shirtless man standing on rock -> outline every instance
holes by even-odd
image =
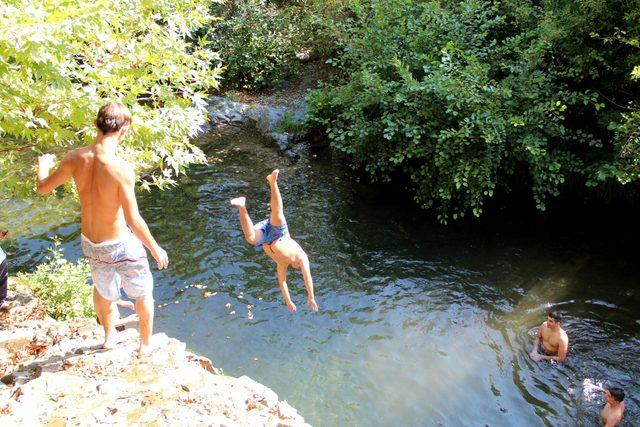
[[[245,207],[246,197],[233,198],[230,202],[238,211],[242,228],[245,238],[249,244],[255,245],[258,250],[262,249],[277,265],[277,279],[286,306],[292,313],[296,311],[296,306],[291,300],[286,280],[288,266],[300,269],[306,286],[308,297],[308,304],[314,312],[319,310],[315,300],[313,284],[308,256],[298,243],[290,237],[283,211],[283,204],[277,181],[279,170],[275,168],[266,178],[270,187],[270,214],[268,218],[254,225]]]
[[[93,296],[94,307],[105,332],[104,348],[112,348],[115,343],[115,303],[120,297],[120,289],[123,288],[128,297],[135,300],[135,310],[139,317],[140,343],[139,352],[144,353],[148,348],[153,325],[153,280],[143,245],[148,248],[160,269],[166,268],[168,264],[167,254],[156,242],[139,212],[134,190],[135,174],[132,166],[117,156],[117,148],[124,139],[131,122],[131,114],[125,106],[119,103],[109,103],[101,108],[94,123],[99,133],[91,145],[68,152],[52,175],[49,171],[55,166],[53,154],[45,154],[38,158],[37,188],[40,195],[49,193],[72,178],[75,182],[81,206],[82,249],[90,265],[94,287]]]
[[[559,312],[555,311],[549,313],[546,321],[542,323],[537,333],[535,338],[532,352],[530,354],[533,360],[553,360],[559,362],[564,362],[568,349],[568,337],[565,331],[561,328],[562,316]]]

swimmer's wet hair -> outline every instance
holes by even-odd
[[[550,317],[556,321],[560,323],[562,323],[563,318],[562,314],[558,311],[553,311],[548,313],[548,317]]]
[[[624,400],[625,394],[623,389],[617,387],[613,387],[608,389],[608,390],[611,395],[616,401],[621,402]]]
[[[112,102],[101,107],[98,113],[96,121],[97,126],[104,135],[112,132],[116,132],[120,130],[125,126],[131,125],[131,114],[127,108],[121,103]]]

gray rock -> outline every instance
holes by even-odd
[[[222,97],[212,96],[209,100],[208,112],[212,126],[235,124],[253,124],[260,132],[264,136],[272,140],[286,156],[292,159],[298,159],[300,154],[290,150],[294,140],[300,139],[300,135],[285,133],[279,131],[283,119],[288,113],[294,122],[301,122],[306,115],[307,107],[305,101],[299,101],[294,109],[288,109],[284,107],[263,105],[251,106],[246,104],[238,103]]]

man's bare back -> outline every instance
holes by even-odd
[[[72,170],[72,176],[76,185],[81,207],[81,229],[83,234],[94,243],[117,240],[125,234],[127,226],[119,194],[120,189],[133,173],[133,166],[114,156],[103,152],[102,148],[93,145],[70,151],[62,162]]]
[[[49,176],[49,170],[55,166],[54,155],[44,155],[39,158],[38,192],[45,195],[72,177],[76,185],[81,207],[81,230],[83,235],[93,243],[117,240],[127,233],[127,228],[131,229],[135,235],[149,250],[161,269],[167,267],[167,254],[156,242],[139,213],[134,189],[135,174],[132,166],[117,156],[115,151],[119,142],[104,136],[98,139],[92,145],[71,151],[65,156],[57,170]]]

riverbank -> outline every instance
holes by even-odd
[[[208,98],[208,109],[209,122],[203,130],[202,135],[209,133],[212,128],[218,128],[233,125],[248,125],[255,128],[266,139],[275,143],[281,153],[291,159],[296,160],[304,156],[304,143],[319,144],[326,144],[325,140],[319,141],[317,134],[309,132],[305,124],[307,106],[305,98],[308,90],[316,87],[318,83],[328,77],[329,70],[326,65],[316,62],[307,63],[303,73],[299,76],[270,89],[258,92],[254,91],[228,89]]]
[[[245,376],[235,378],[223,375],[209,360],[186,350],[186,344],[159,332],[152,337],[153,351],[147,356],[137,359],[135,352],[138,340],[138,331],[130,327],[118,333],[118,346],[110,351],[100,350],[102,331],[93,319],[76,319],[66,322],[60,322],[46,316],[37,299],[15,280],[11,280],[9,298],[12,308],[0,314],[0,421],[20,425],[34,425],[139,424],[156,423],[160,425],[176,422],[182,424],[296,426],[306,425],[303,418],[285,401],[279,401],[275,392]]]

